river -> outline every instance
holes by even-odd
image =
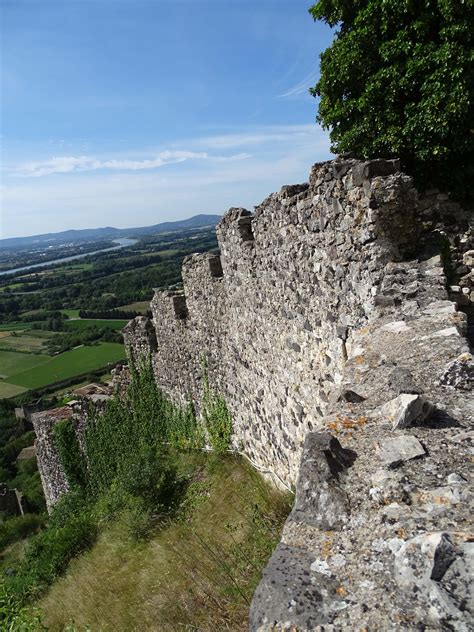
[[[119,245],[99,250],[80,254],[71,256],[29,265],[10,270],[0,271],[0,275],[13,274],[27,270],[65,263],[83,258],[88,256],[117,250],[131,245],[137,242],[139,240],[126,238],[113,240],[113,243],[117,243]]]

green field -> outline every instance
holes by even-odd
[[[79,309],[65,309],[61,310],[61,312],[66,315],[70,318],[78,318],[79,316]]]
[[[41,355],[33,355],[31,354],[0,350],[0,376],[8,378],[32,370],[43,365],[51,360],[51,356]]]
[[[84,329],[88,327],[95,326],[99,328],[109,329],[116,330],[122,329],[127,324],[128,320],[124,320],[92,319],[79,319],[73,320],[65,321],[65,327],[68,329]]]
[[[150,310],[150,301],[149,300],[145,301],[140,301],[121,306],[116,309],[126,311],[134,311],[145,314],[146,312]]]
[[[32,323],[16,322],[11,323],[1,324],[0,325],[0,331],[18,331],[31,329]]]
[[[2,336],[4,332],[0,332],[0,348],[6,350],[36,353],[44,351],[44,346],[48,338],[55,334],[48,332],[38,330],[20,331],[16,335]]]
[[[2,380],[0,380],[0,399],[5,399],[17,396],[23,393],[27,392],[28,389],[15,385],[9,383]]]
[[[42,356],[43,364],[20,373],[9,379],[10,383],[30,389],[40,388],[52,384],[105,367],[108,363],[116,363],[125,358],[125,350],[122,344],[114,343],[101,343],[97,345],[80,347],[51,358],[46,356]],[[13,355],[25,355],[26,359],[41,357],[22,354]]]

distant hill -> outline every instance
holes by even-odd
[[[50,233],[25,237],[0,239],[0,249],[6,249],[55,245],[68,242],[95,241],[128,237],[132,237],[197,228],[214,227],[222,217],[218,215],[199,214],[187,219],[171,222],[165,222],[150,226],[121,229],[110,227],[91,229],[69,230],[56,233]]]

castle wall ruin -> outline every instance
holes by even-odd
[[[432,217],[435,204],[450,205],[440,213],[460,211],[444,196],[431,193],[429,204],[421,204],[410,177],[400,172],[398,160],[361,162],[347,157],[313,166],[308,183],[283,187],[279,193],[272,194],[250,214],[246,209],[231,209],[217,226],[220,254],[190,255],[183,263],[183,291],[156,292],[151,304],[154,332],[144,317],[130,323],[125,330],[126,343],[133,356],[151,352],[158,385],[178,403],[192,398],[199,409],[203,391],[204,361],[212,388],[226,399],[234,420],[234,446],[244,451],[258,465],[271,469],[287,483],[295,484],[302,446],[307,432],[316,429],[340,397],[346,363],[356,347],[354,334],[382,313],[402,309],[403,317],[412,318],[419,307],[431,301],[448,299],[442,268],[438,277],[426,277],[421,264],[413,263],[411,276],[397,279],[396,262],[409,261],[419,249],[427,219]]]
[[[251,632],[370,630],[450,630],[469,632],[474,617],[472,567],[474,561],[472,459],[474,444],[474,362],[471,352],[474,297],[474,216],[434,190],[419,197],[410,177],[400,172],[398,161],[359,161],[347,156],[313,166],[308,183],[285,187],[268,197],[252,214],[244,209],[231,209],[216,227],[220,252],[189,256],[183,263],[183,291],[156,291],[151,305],[153,320],[138,316],[125,327],[124,336],[130,360],[151,357],[157,384],[178,404],[191,399],[200,410],[206,374],[212,389],[225,398],[233,419],[233,446],[296,490],[295,503],[257,589],[250,610]],[[52,422],[47,417],[34,420],[41,476],[51,503],[66,489],[52,453]],[[74,423],[80,440],[88,419],[80,414]]]

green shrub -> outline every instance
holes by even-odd
[[[83,487],[86,482],[86,471],[85,460],[81,452],[73,424],[72,420],[66,419],[56,423],[53,429],[54,440],[68,481],[71,487],[78,486]]]
[[[23,516],[13,517],[0,522],[0,550],[14,542],[25,538],[35,532],[44,525],[44,517],[36,514],[27,514]]]
[[[462,198],[473,201],[472,187],[468,184],[474,178],[473,95],[472,62],[474,5],[471,1],[449,0],[420,0],[416,2],[404,0],[319,0],[309,9],[314,19],[323,21],[335,29],[334,42],[321,54],[320,79],[311,91],[314,96],[320,97],[318,120],[330,133],[333,152],[338,153],[350,151],[363,158],[400,157],[404,168],[424,187],[442,187]]]
[[[210,387],[206,367],[204,363],[204,383],[203,406],[203,417],[209,440],[211,446],[215,452],[220,453],[224,452],[229,449],[233,430],[231,415],[224,398],[213,392]]]
[[[145,539],[158,520],[170,515],[178,508],[188,479],[178,475],[172,454],[174,449],[190,449],[202,445],[203,437],[192,406],[181,409],[174,406],[156,386],[150,361],[138,368],[132,367],[132,381],[123,398],[111,398],[101,410],[90,406],[89,421],[84,436],[86,459],[81,451],[72,420],[65,420],[55,425],[54,438],[71,490],[61,498],[51,514],[47,530],[32,538],[16,575],[9,579],[9,584],[22,599],[34,598],[63,573],[71,559],[91,546],[95,540],[100,527],[111,520],[120,520],[133,540]],[[226,441],[225,432],[216,430],[216,446]],[[221,420],[220,399],[215,401],[219,404],[212,409],[220,414],[213,427]]]
[[[36,457],[23,460],[17,463],[17,472],[15,477],[11,480],[9,484],[11,488],[15,488],[22,492],[27,502],[28,510],[37,513],[42,513],[46,511],[46,506],[43,489],[40,476],[37,467]]]
[[[6,585],[0,582],[0,629],[4,632],[39,632],[48,629],[42,624],[39,610],[35,608],[25,608],[15,596],[8,591]]]
[[[95,541],[97,533],[97,527],[89,514],[82,512],[78,515],[70,516],[66,524],[61,526],[51,525],[44,531],[32,539],[17,574],[10,579],[10,584],[21,599],[36,597],[59,576],[67,567],[71,559],[90,547]]]

